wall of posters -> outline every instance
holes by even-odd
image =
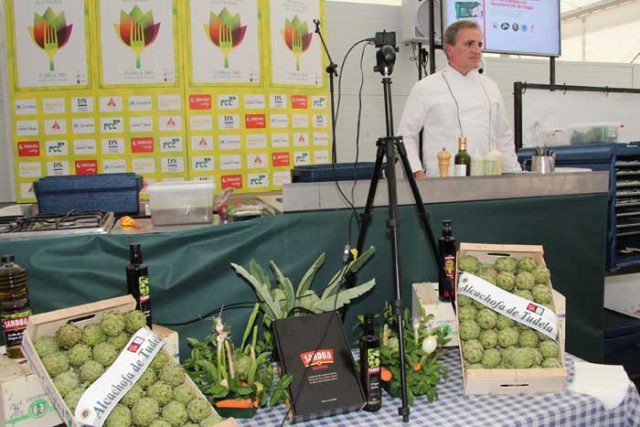
[[[313,40],[300,57],[300,70],[295,70],[298,62],[290,50],[280,60],[290,71],[286,79],[274,80],[271,75],[272,39],[269,34],[269,1],[255,0],[6,0],[9,50],[17,53],[9,57],[12,86],[12,129],[17,197],[19,202],[34,202],[32,182],[44,176],[131,172],[144,176],[145,184],[174,180],[206,180],[214,182],[216,193],[231,186],[238,192],[261,192],[279,189],[290,180],[291,167],[331,162],[330,117],[327,79],[322,72],[324,61],[318,40]],[[308,22],[323,14],[323,3],[317,1],[300,19]],[[277,42],[288,50],[283,32]],[[33,64],[26,73],[21,70],[28,64]],[[301,28],[292,16],[289,21]],[[318,75],[309,78],[317,67]]]

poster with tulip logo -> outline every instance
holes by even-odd
[[[176,42],[174,17],[172,0],[100,0],[99,10],[101,58],[101,82],[102,86],[151,84],[156,85],[176,85]]]
[[[323,66],[321,42],[316,34],[314,20],[320,19],[320,4],[318,0],[301,2],[297,0],[271,0],[270,5],[270,19],[271,67],[271,82],[275,85],[315,86],[319,87],[323,85]]]
[[[85,28],[85,0],[20,0],[13,2],[13,35],[15,59],[14,64],[15,85],[17,90],[35,88],[68,86],[73,87],[86,87],[88,83],[87,46]]]
[[[258,0],[191,0],[189,4],[190,26],[189,36],[191,75],[190,83],[195,85],[202,84],[233,83],[238,84],[261,84],[259,9]]]

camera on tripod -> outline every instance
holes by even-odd
[[[396,32],[387,32],[384,29],[383,32],[376,32],[374,39],[375,47],[379,49],[376,55],[377,63],[374,67],[374,72],[380,72],[383,76],[387,76],[391,75],[395,63],[396,55],[395,55],[399,50],[396,45]]]

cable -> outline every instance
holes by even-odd
[[[459,123],[460,136],[464,136],[463,128],[462,127],[461,122],[459,105],[457,100],[455,96],[445,75],[446,71],[442,73],[443,80],[444,79],[450,93],[453,99],[456,106],[458,125]]]
[[[255,302],[248,302],[242,302],[225,305],[216,308],[210,311],[203,315],[198,315],[198,317],[194,319],[186,321],[174,323],[157,322],[159,325],[167,327],[182,326],[188,325],[194,323],[205,320],[211,320],[211,316],[213,316],[217,314],[224,309],[225,311],[237,309],[253,308],[255,306]]]

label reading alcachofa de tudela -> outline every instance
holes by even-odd
[[[104,374],[93,383],[82,396],[75,410],[75,418],[82,423],[96,427],[101,427],[112,410],[121,399],[143,374],[164,344],[162,340],[155,335],[147,328],[141,328],[135,333],[112,365],[106,370]]]
[[[558,330],[558,320],[556,314],[551,310],[544,306],[510,293],[472,274],[467,273],[463,273],[459,276],[458,291],[458,296],[463,295],[481,303],[500,314],[536,330],[548,336],[553,340],[557,340]]]

